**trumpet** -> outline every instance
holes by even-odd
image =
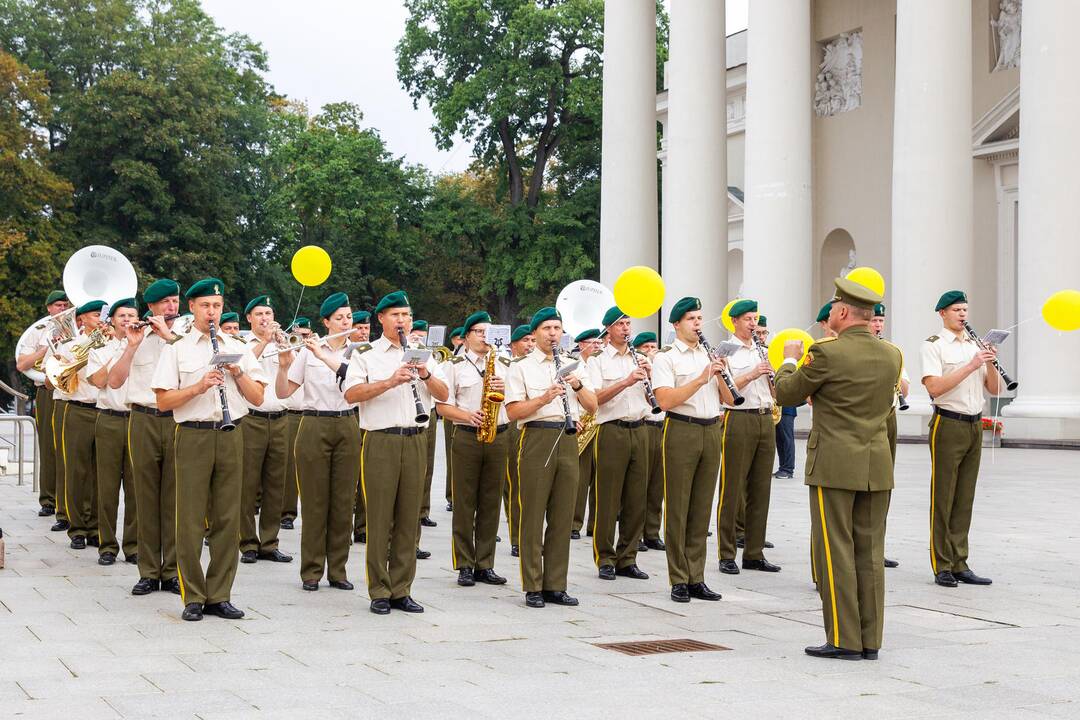
[[[995,357],[992,361],[993,366],[997,370],[1009,391],[1015,390],[1018,386],[1018,382],[1012,379]],[[985,344],[968,322],[964,319],[963,324],[964,329],[981,350],[988,350]]]
[[[721,370],[719,374],[724,383],[733,397],[733,405],[740,406],[745,402],[745,398],[740,394],[726,371]],[[713,352],[706,339],[701,331],[697,331],[699,341],[709,358],[713,360]]]
[[[49,356],[45,363],[44,370],[47,378],[54,387],[69,395],[74,393],[77,389],[79,384],[78,372],[87,365],[91,350],[102,347],[112,338],[112,327],[106,324],[101,324],[91,332],[83,342],[71,345],[69,350],[74,359],[70,362],[64,362],[58,355]]]
[[[282,353],[302,349],[307,339],[310,338],[317,340],[319,344],[324,344],[329,340],[350,335],[354,330],[350,329],[348,330],[331,334],[321,338],[314,334],[305,337],[294,332],[289,333],[284,335],[284,343],[278,342],[279,347],[275,350],[271,352],[264,352],[260,358],[272,357]]]

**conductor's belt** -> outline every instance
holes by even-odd
[[[719,416],[708,418],[698,418],[684,415],[668,411],[667,418],[681,422],[705,426],[710,426],[715,424],[720,420]]]
[[[981,414],[977,414],[971,415],[959,413],[940,408],[935,408],[935,413],[943,417],[954,420],[972,423],[979,422],[982,418]]]

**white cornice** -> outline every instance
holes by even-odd
[[[1017,86],[1003,97],[980,118],[973,125],[973,136],[972,140],[973,150],[976,156],[980,156],[980,149],[987,145],[987,141],[992,136],[1020,110],[1020,87]]]

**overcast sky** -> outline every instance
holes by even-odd
[[[398,0],[208,0],[201,0],[205,9],[226,31],[241,32],[260,42],[270,57],[268,79],[278,92],[306,102],[313,113],[328,102],[349,101],[360,106],[367,124],[378,129],[394,155],[404,155],[408,162],[423,164],[434,172],[463,170],[470,162],[470,145],[461,142],[449,153],[437,149],[430,131],[432,116],[426,104],[416,111],[396,76],[395,46],[403,31],[407,12]],[[747,0],[727,0],[727,33],[733,33],[746,27]]]

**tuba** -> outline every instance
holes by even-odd
[[[482,394],[481,412],[483,416],[477,435],[478,441],[482,443],[493,443],[496,437],[498,426],[498,417],[500,409],[505,397],[504,393],[492,389],[491,382],[495,375],[495,367],[496,351],[492,347],[487,355]]]

